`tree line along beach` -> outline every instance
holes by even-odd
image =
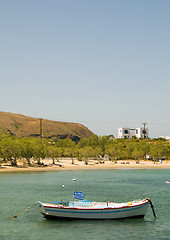
[[[122,168],[170,168],[170,142],[162,138],[154,139],[138,139],[134,138],[130,139],[117,139],[110,135],[108,136],[98,136],[94,134],[90,137],[81,139],[78,141],[74,141],[68,138],[64,139],[57,139],[57,140],[32,137],[33,138],[24,137],[20,138],[3,131],[0,134],[0,171],[22,171],[35,170],[42,171],[46,170],[71,169],[99,169]]]

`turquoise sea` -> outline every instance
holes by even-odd
[[[170,192],[164,181],[170,181],[170,169],[162,170],[133,170],[127,169],[125,170],[107,170],[69,171],[17,173],[0,173],[0,240],[42,240],[46,239],[51,240],[57,239],[62,240],[102,240],[133,239],[137,240],[144,239],[150,240],[151,239],[155,240],[170,239]],[[105,220],[47,220],[43,218],[36,205],[32,207],[27,211],[21,214],[16,218],[7,218],[19,213],[38,200],[44,202],[48,202],[64,200],[73,200],[73,191],[84,191],[86,200],[107,201],[119,202],[148,197],[152,199],[155,209],[157,217],[155,220],[151,208],[149,208],[144,219]]]

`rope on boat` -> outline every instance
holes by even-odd
[[[13,216],[8,218],[8,220],[12,218],[16,218],[21,214],[29,209],[34,205],[38,202],[37,201],[35,202],[31,205],[18,214],[17,214]]]
[[[146,198],[149,202],[154,216],[156,219],[156,215],[152,201],[148,198]]]

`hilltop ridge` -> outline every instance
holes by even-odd
[[[40,120],[39,118],[29,117],[24,115],[7,112],[2,112],[1,110],[0,115],[0,128],[6,129],[8,133],[17,137],[40,137]],[[46,119],[42,119],[42,132],[43,138],[48,138],[56,140],[57,139],[62,139],[69,138],[75,141],[80,140],[78,139],[90,137],[94,134],[88,128],[81,124],[77,123],[64,122],[58,121],[54,121]]]

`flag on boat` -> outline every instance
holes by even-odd
[[[74,199],[84,200],[85,194],[82,192],[74,192]]]

